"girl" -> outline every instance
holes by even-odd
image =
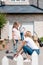
[[[20,39],[20,31],[18,30],[19,26],[19,23],[18,22],[14,22],[12,30],[12,34],[13,44],[14,52],[14,56],[15,56],[17,51],[18,43]]]

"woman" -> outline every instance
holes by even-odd
[[[23,49],[23,50],[27,56],[28,60],[29,59],[33,52],[33,51],[37,51],[36,52],[39,56],[40,50],[39,48],[32,39],[32,36],[30,31],[27,31],[25,34],[25,38],[23,42],[22,43],[22,44],[17,53],[16,56],[18,56],[18,55],[22,49]]]

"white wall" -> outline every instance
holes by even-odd
[[[43,21],[34,21],[34,27],[36,34],[37,32],[38,37],[43,37]]]
[[[9,27],[9,21],[3,28],[1,32],[1,38],[4,39],[8,39]]]
[[[22,0],[18,1],[7,0],[2,0],[4,1],[6,5],[26,5],[27,4],[28,5],[29,4],[29,0],[21,1]]]
[[[12,26],[13,25],[9,24],[9,32],[8,36],[9,34],[9,39],[12,39]]]

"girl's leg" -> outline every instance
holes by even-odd
[[[13,43],[13,53],[16,54],[16,44],[14,45]]]

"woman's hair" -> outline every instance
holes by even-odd
[[[32,36],[32,38],[34,41],[38,41],[38,37],[36,36]]]
[[[31,32],[30,31],[26,31],[26,36],[31,37],[32,37]]]

